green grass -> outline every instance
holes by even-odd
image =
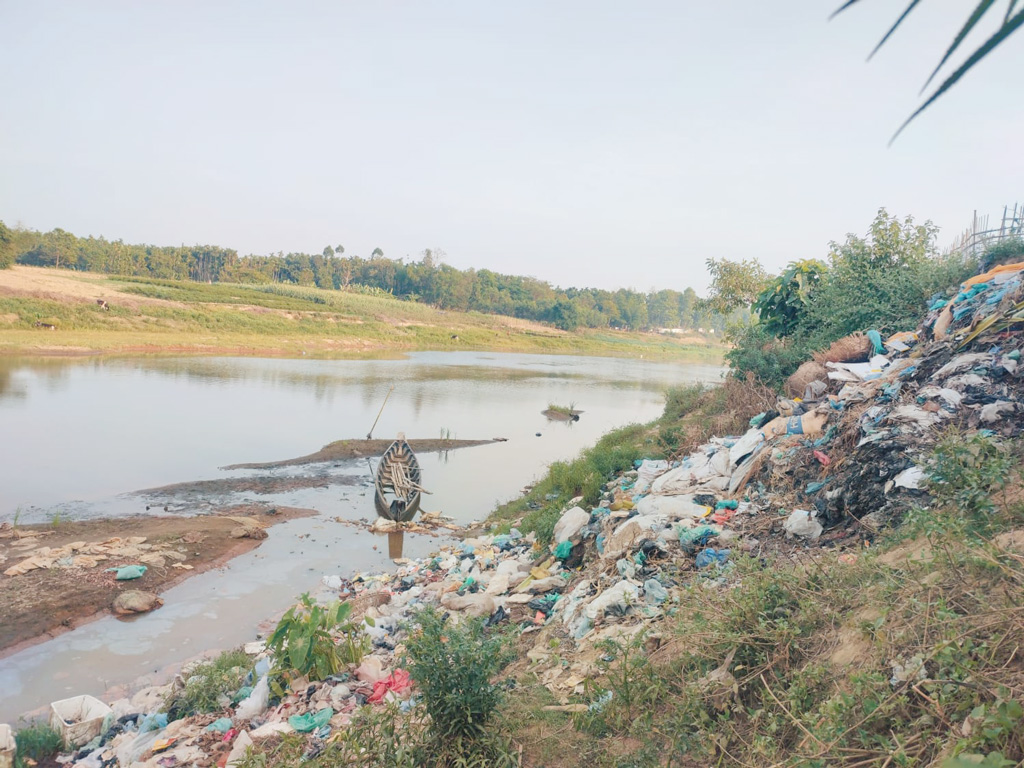
[[[617,473],[632,467],[635,459],[657,457],[663,454],[655,443],[651,425],[633,424],[610,432],[574,460],[552,463],[547,474],[526,495],[498,507],[488,520],[500,530],[508,530],[516,519],[522,532],[535,531],[542,542],[550,542],[555,525],[565,505],[575,496],[583,496],[584,504],[594,506],[599,501],[603,486]]]
[[[92,302],[11,296],[0,297],[0,353],[29,353],[43,346],[117,352],[147,351],[239,353],[268,352],[289,355],[336,356],[378,350],[483,350],[642,357],[721,362],[722,348],[687,345],[657,335],[583,331],[572,335],[536,324],[523,324],[512,319],[473,312],[450,312],[384,295],[281,285],[258,286],[117,277],[94,282],[130,294],[122,301],[110,297],[108,310]],[[131,295],[171,302],[164,304],[133,301]],[[40,327],[37,322],[55,326],[56,331]]]
[[[17,751],[14,762],[15,768],[26,768],[56,754],[62,747],[62,740],[59,733],[43,723],[36,723],[17,730],[15,737],[17,744]]]

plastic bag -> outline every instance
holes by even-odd
[[[786,521],[783,526],[787,534],[813,540],[817,539],[821,534],[823,530],[823,526],[814,518],[812,512],[804,510],[794,510]]]
[[[296,731],[302,733],[308,733],[327,724],[333,716],[334,712],[332,708],[328,707],[315,712],[310,712],[303,715],[296,715],[288,718],[288,724]]]
[[[267,709],[269,702],[269,687],[268,676],[261,677],[251,694],[240,703],[236,710],[236,717],[242,720],[249,720],[261,714]]]
[[[146,565],[129,565],[125,566],[106,569],[106,572],[115,572],[115,580],[130,580],[139,578],[145,574],[147,570]]]

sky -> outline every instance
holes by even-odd
[[[706,258],[757,258],[774,273],[792,259],[827,257],[829,241],[866,231],[879,207],[940,226],[939,245],[951,242],[977,212],[1000,215],[1005,204],[1024,201],[1023,32],[1003,45],[888,146],[894,132],[920,102],[919,90],[966,18],[970,4],[949,0],[922,2],[874,59],[865,58],[906,4],[906,0],[866,0],[829,22],[838,0],[737,0],[715,2],[570,0],[352,2],[0,0],[0,219],[11,225],[161,245],[217,244],[247,253],[319,252],[328,244],[367,258],[377,246],[389,257],[417,259],[424,248],[442,249],[449,265],[533,276],[563,287],[707,289]],[[972,51],[989,29],[969,39]]]

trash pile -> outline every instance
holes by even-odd
[[[527,665],[565,707],[602,706],[577,700],[606,659],[606,640],[628,641],[647,628],[655,638],[657,622],[675,609],[681,585],[698,578],[709,586],[726,584],[734,551],[761,553],[767,548],[858,545],[928,493],[923,458],[947,423],[995,436],[1016,436],[1024,425],[1019,363],[1023,342],[1014,325],[1024,322],[1024,263],[998,267],[968,282],[950,302],[935,301],[921,328],[883,338],[876,331],[839,341],[799,372],[803,396],[780,399],[774,410],[754,417],[744,435],[714,437],[678,461],[644,459],[606,484],[595,507],[575,498],[561,512],[549,547],[516,530],[467,538],[427,559],[403,560],[395,572],[324,577],[325,598],[350,601],[353,617],[373,645],[360,663],[319,682],[296,679],[282,695],[272,696],[267,681],[275,662],[261,642],[248,645],[254,665],[246,685],[222,702],[222,712],[168,721],[163,703],[174,690],[188,684],[188,669],[168,687],[144,690],[131,699],[113,703],[100,731],[61,762],[85,767],[120,766],[234,765],[249,745],[287,731],[306,734],[307,757],[316,755],[349,724],[358,708],[395,702],[406,711],[416,703],[416,693],[402,664],[405,635],[423,606],[438,606],[455,621],[478,616],[491,625],[515,626],[526,654],[512,666]]]

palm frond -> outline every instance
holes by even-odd
[[[921,0],[911,0],[908,6],[868,56],[869,61],[886,42],[906,18],[909,14]]]
[[[843,5],[831,14],[829,18],[830,20],[859,1],[860,0],[847,0]]]
[[[909,124],[913,120],[945,93],[969,70],[996,47],[1004,41],[1024,23],[1024,10],[1021,10],[997,31],[981,46],[955,71],[940,86],[901,126],[890,141],[890,145]]]
[[[935,69],[922,87],[921,92],[925,90],[940,70],[981,18],[990,8],[994,4],[995,0],[981,0],[948,49]],[[1010,10],[1013,4],[1011,1]]]

